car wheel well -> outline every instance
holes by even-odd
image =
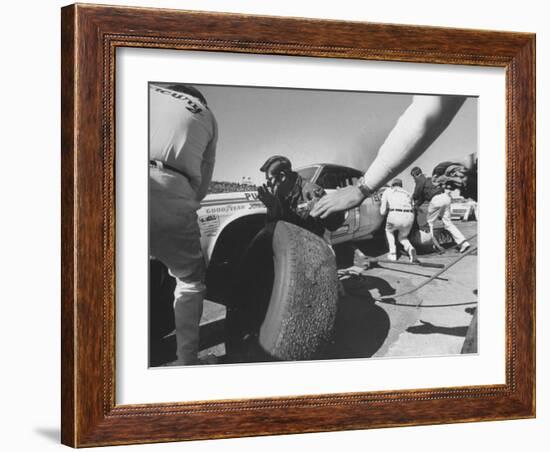
[[[240,255],[244,250],[244,248],[257,233],[265,224],[265,214],[257,214],[239,218],[227,225],[220,234],[216,242],[211,258],[211,262],[223,260],[230,258],[235,258],[235,255]]]
[[[239,218],[227,225],[222,231],[216,241],[210,260],[206,277],[206,282],[208,293],[208,298],[221,303],[226,304],[223,299],[228,292],[233,275],[235,264],[239,261],[247,246],[254,237],[262,228],[265,224],[265,214],[255,214]]]

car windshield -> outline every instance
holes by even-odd
[[[304,179],[310,182],[311,182],[318,168],[318,166],[310,166],[299,169],[295,171]]]

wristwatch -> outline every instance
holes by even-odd
[[[362,195],[366,198],[372,195],[374,191],[365,183],[364,178],[365,177],[361,177],[358,181],[358,185],[357,186],[360,191],[361,191]]]

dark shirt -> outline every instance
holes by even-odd
[[[416,183],[413,195],[414,200],[417,205],[421,205],[425,202],[429,202],[436,195],[443,191],[439,186],[434,184],[431,177],[427,177],[422,174],[416,178],[415,183]]]
[[[267,218],[267,222],[282,220],[294,224],[310,231],[322,237],[326,228],[330,231],[334,231],[340,227],[345,221],[345,212],[337,212],[330,215],[324,219],[311,217],[310,212],[319,199],[326,194],[323,188],[304,179],[295,172],[295,180],[291,188],[286,194],[282,195],[276,191],[276,195],[280,202],[281,209],[273,210],[268,209]]]

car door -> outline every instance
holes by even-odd
[[[325,166],[320,172],[316,179],[315,183],[323,188],[328,193],[338,189],[343,188],[353,183],[353,179],[356,175],[344,167],[332,166]],[[357,219],[358,221],[359,213],[358,207],[345,212],[345,220],[341,227],[330,233],[330,239],[332,244],[342,243],[353,239],[354,234],[358,226]]]
[[[354,240],[359,240],[371,238],[374,233],[381,227],[384,221],[384,217],[380,214],[381,196],[383,190],[380,190],[365,199],[357,209],[357,226],[354,232]]]

